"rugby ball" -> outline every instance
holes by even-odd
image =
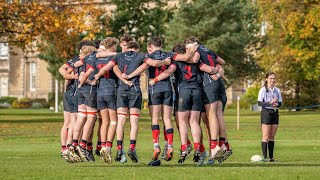
[[[260,155],[253,155],[251,158],[251,162],[263,162],[263,157]]]

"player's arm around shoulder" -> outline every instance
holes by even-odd
[[[156,77],[152,79],[149,80],[149,85],[151,86],[155,84],[159,81],[163,80],[169,77],[170,77],[171,74],[175,72],[176,68],[176,64],[174,63],[172,63],[168,68]]]
[[[154,67],[160,67],[164,65],[170,65],[171,61],[171,57],[168,57],[164,60],[156,60],[149,58],[147,58],[143,61],[148,65]]]

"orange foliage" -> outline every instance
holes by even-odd
[[[23,48],[30,46],[35,46],[35,41],[39,52],[45,49],[48,42],[53,43],[56,48],[62,56],[68,58],[70,55],[70,51],[73,51],[74,46],[79,40],[79,36],[91,38],[100,30],[97,26],[98,25],[96,20],[100,12],[97,7],[93,4],[93,0],[66,0],[44,1],[31,1],[27,0],[22,3],[18,0],[13,0],[12,3],[6,3],[6,1],[0,1],[0,41],[4,41],[18,45]]]

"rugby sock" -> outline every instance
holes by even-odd
[[[106,147],[106,142],[102,142],[101,145],[101,147]]]
[[[211,139],[210,146],[211,149],[214,149],[218,144],[217,139]]]
[[[78,140],[76,139],[74,139],[72,143],[72,146],[78,146]]]
[[[65,146],[61,146],[62,150],[64,150],[68,148]]]
[[[174,136],[173,132],[174,132],[173,128],[168,129],[166,130],[167,138],[167,143],[169,148],[173,147],[172,146],[173,140],[173,134]]]
[[[87,146],[87,150],[92,151],[93,147],[92,146],[92,142],[88,142]]]
[[[220,137],[219,140],[219,144],[220,148],[224,143],[225,145],[225,138],[224,137]]]
[[[112,142],[108,141],[106,142],[106,146],[112,148]]]
[[[167,147],[168,141],[168,139],[165,127],[164,125],[163,130],[164,134],[163,132],[164,138],[164,143],[165,147]]]
[[[81,147],[85,149],[87,145],[87,141],[83,139],[82,138],[80,145]]]
[[[152,135],[153,139],[154,147],[158,147],[159,145],[159,141],[160,127],[159,125],[152,125],[151,129],[152,127]]]
[[[271,159],[273,159],[274,145],[274,141],[269,141],[268,143],[269,157]]]
[[[187,147],[187,144],[183,144],[185,145],[181,145],[181,151],[186,151]]]
[[[191,146],[191,143],[188,137],[187,142],[188,147],[190,144]]]
[[[101,141],[97,141],[96,149],[100,151],[102,146],[102,142]]]
[[[164,133],[164,141],[168,141],[167,136],[166,130],[164,125],[163,129]]]
[[[67,144],[68,149],[72,144]]]
[[[122,148],[123,141],[122,140],[118,140],[117,143],[117,150],[122,149]]]
[[[200,151],[202,154],[205,150],[205,148],[203,144],[200,144]]]
[[[194,142],[194,149],[195,151],[199,150],[200,152],[200,143],[198,143]]]
[[[130,140],[130,149],[134,150],[136,145],[136,140]]]
[[[225,142],[225,145],[228,151],[230,151],[230,146],[228,142]]]
[[[267,152],[268,142],[263,142],[262,140],[261,144],[263,157],[266,159],[267,159]]]

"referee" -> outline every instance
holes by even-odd
[[[261,117],[262,139],[261,146],[264,159],[266,161],[274,162],[275,161],[273,156],[274,148],[274,141],[276,133],[278,128],[279,120],[278,108],[282,105],[282,98],[281,93],[279,88],[275,87],[275,82],[276,76],[274,72],[268,72],[265,77],[266,79],[264,86],[259,90],[258,101],[258,106],[262,106]],[[267,153],[268,149],[269,151],[269,158],[268,160]]]

